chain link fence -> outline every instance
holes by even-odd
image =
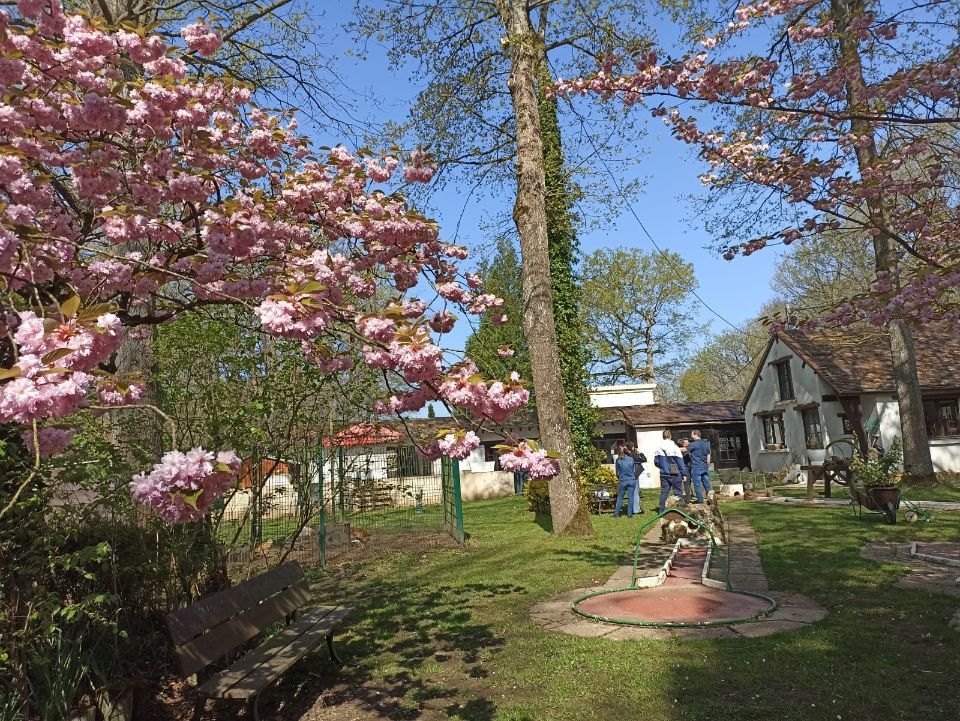
[[[396,431],[366,425],[349,428],[334,436],[279,453],[253,449],[244,460],[237,488],[221,500],[214,516],[217,538],[225,545],[227,565],[272,566],[292,558],[309,565],[323,565],[347,553],[359,551],[371,552],[412,545],[438,545],[464,542],[458,463],[448,459],[426,460]]]

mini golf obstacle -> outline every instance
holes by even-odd
[[[719,581],[708,576],[719,546],[715,535],[708,525],[678,509],[672,508],[664,511],[641,526],[636,537],[631,585],[625,588],[597,591],[578,598],[571,606],[576,613],[589,619],[622,625],[660,627],[699,627],[742,623],[761,619],[777,609],[777,601],[762,594],[733,588],[730,582],[729,551],[726,555],[725,581]],[[656,575],[638,577],[637,568],[644,531],[658,520],[685,524],[686,528],[706,531],[709,541],[705,543],[683,537],[677,538],[669,555]]]

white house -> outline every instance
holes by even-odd
[[[641,481],[642,487],[659,487],[659,476],[653,463],[654,452],[661,442],[663,430],[670,429],[676,441],[689,436],[690,430],[699,429],[710,442],[714,450],[715,465],[719,468],[739,468],[749,464],[746,430],[739,401],[663,404],[654,403],[655,383],[595,387],[589,392],[592,403],[600,409],[600,419],[594,428],[594,445],[603,452],[612,468],[614,445],[621,440],[633,442],[648,459]],[[472,475],[497,473],[498,444],[503,443],[503,435],[492,430],[481,432],[481,445],[460,466],[463,480]],[[540,435],[536,417],[529,413],[518,413],[504,428],[512,437],[539,440]],[[452,424],[448,417],[427,420],[417,419],[406,422],[409,429],[425,435]],[[513,492],[502,477],[496,482],[502,493]],[[494,476],[484,476],[492,482]]]
[[[878,329],[810,333],[791,329],[774,333],[745,397],[744,410],[753,470],[775,472],[794,465],[815,465],[817,452],[837,439],[847,439],[859,447],[878,441],[885,449],[902,434],[887,335]],[[960,337],[946,329],[939,332],[928,327],[915,330],[914,341],[928,437],[936,471],[960,471]]]

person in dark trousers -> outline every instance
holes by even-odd
[[[631,519],[636,511],[634,496],[637,480],[634,459],[626,454],[624,446],[618,446],[615,464],[618,481],[618,490],[614,510],[613,517],[618,518],[621,513],[622,500],[627,499],[627,516]]]
[[[692,479],[691,478],[691,457],[688,448],[691,440],[685,438],[681,440],[679,446],[687,471],[683,480],[683,497],[685,502],[689,503],[691,498]]]
[[[661,491],[658,508],[658,513],[663,513],[671,489],[677,497],[682,503],[682,479],[687,474],[681,451],[672,440],[672,434],[670,430],[663,430],[663,441],[656,451],[654,457],[654,462],[660,472]]]
[[[528,472],[525,470],[521,470],[514,473],[515,494],[524,494],[528,476]],[[527,439],[521,438],[518,442],[524,443]]]
[[[643,513],[642,502],[642,493],[639,488],[639,480],[644,468],[643,464],[647,462],[646,456],[638,450],[633,442],[626,443],[626,455],[630,456],[635,461],[635,474],[637,482],[634,492],[634,500],[636,512],[641,514]]]
[[[712,460],[710,443],[702,438],[699,430],[694,430],[691,434],[693,439],[688,448],[691,459],[691,474],[693,489],[696,495],[696,503],[703,503],[705,494],[708,498],[711,490],[709,478],[709,466]]]

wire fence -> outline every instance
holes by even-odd
[[[431,461],[420,457],[414,446],[401,443],[399,434],[365,430],[358,434],[338,436],[280,454],[254,450],[244,459],[237,489],[222,500],[214,517],[217,536],[226,549],[227,565],[269,566],[292,559],[311,565],[323,565],[343,554],[363,549],[369,552],[412,544],[463,543],[463,527],[458,464],[447,459]]]

